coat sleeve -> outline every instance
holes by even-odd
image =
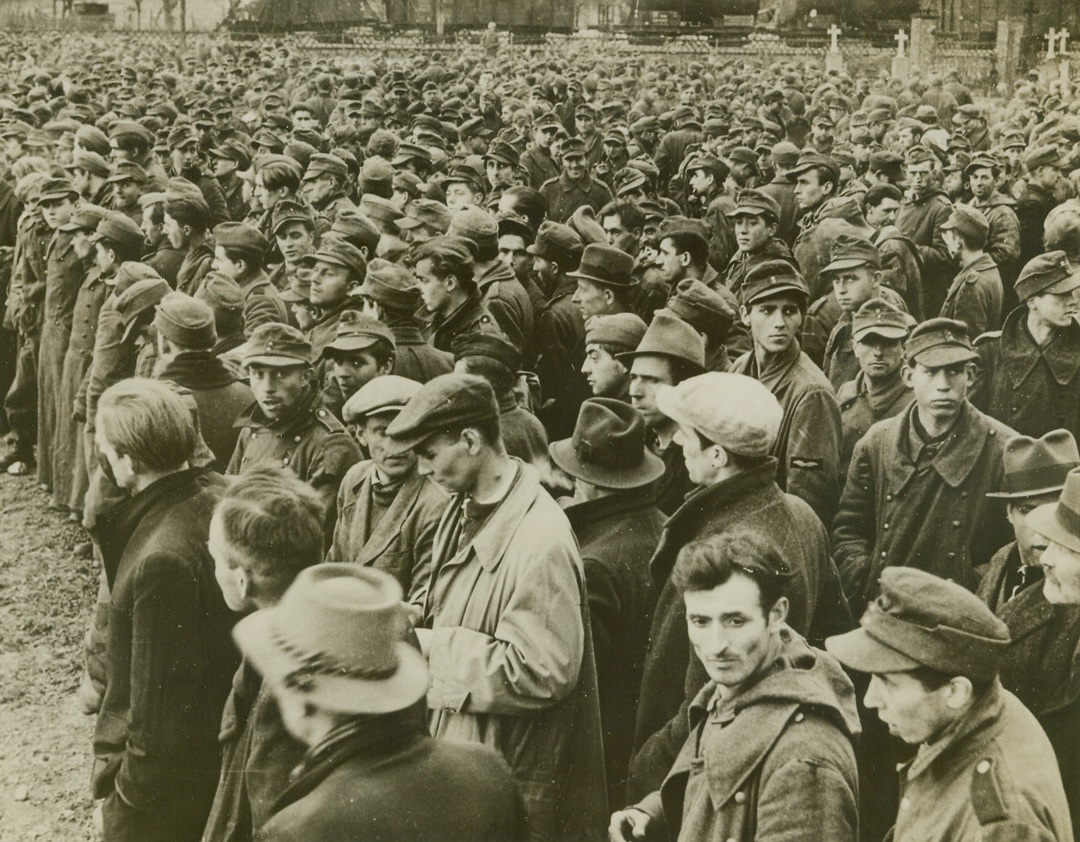
[[[875,480],[872,459],[866,436],[856,443],[847,479],[833,527],[834,553],[844,592],[850,602],[853,615],[859,617],[872,565],[872,553],[876,538]]]
[[[930,245],[916,245],[917,249],[922,261],[925,274],[934,277],[952,278],[955,274],[956,267],[948,251],[941,228],[951,214],[951,207],[945,203],[931,211],[929,224],[932,231],[932,239]]]
[[[325,534],[330,537],[334,534],[337,512],[337,493],[341,483],[349,469],[360,460],[361,456],[358,445],[346,432],[336,432],[329,435],[322,441],[302,478],[322,497],[325,514]],[[230,463],[230,473],[233,467]]]
[[[518,564],[523,568],[510,586],[509,596],[492,634],[464,627],[436,626],[432,631],[429,654],[431,685],[428,696],[429,708],[525,716],[551,706],[567,697],[575,689],[583,660],[585,633],[582,615],[583,594],[571,546],[557,545],[535,550],[523,559],[504,558],[500,564]],[[528,552],[518,544],[517,552]],[[513,554],[515,541],[507,551]]]
[[[139,810],[147,810],[168,794],[174,782],[176,767],[182,764],[192,735],[184,726],[184,707],[192,698],[191,678],[199,672],[196,660],[204,647],[204,626],[198,607],[201,601],[197,582],[188,562],[173,553],[158,553],[143,559],[136,577],[132,614],[129,733],[115,787],[123,801]]]
[[[995,296],[987,286],[978,282],[972,283],[964,282],[960,287],[950,308],[950,317],[968,324],[970,336],[977,337],[999,326],[1000,316],[1000,296]]]
[[[786,491],[808,503],[823,523],[830,523],[835,513],[839,491],[837,482],[842,435],[842,426],[839,409],[832,391],[822,388],[808,393],[799,402],[793,413],[787,448]]]
[[[256,328],[268,323],[287,323],[287,319],[282,317],[281,309],[277,306],[275,301],[268,296],[257,293],[249,297],[244,306],[244,328],[245,336],[250,337]]]
[[[1008,206],[1002,205],[995,208],[989,239],[985,250],[1000,269],[1006,269],[1016,260],[1020,252],[1020,240],[1019,221],[1014,211]]]

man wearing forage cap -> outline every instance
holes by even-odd
[[[256,328],[267,323],[288,324],[288,310],[278,291],[271,282],[264,268],[269,245],[267,238],[254,226],[237,222],[224,222],[214,228],[215,257],[212,265],[214,270],[236,282],[241,288],[244,298],[244,312],[245,334],[250,337]]]
[[[701,664],[691,657],[685,610],[681,594],[673,578],[680,550],[687,544],[706,535],[745,529],[764,536],[794,574],[787,593],[792,604],[787,622],[802,635],[811,631],[829,562],[827,533],[811,509],[801,500],[782,491],[777,484],[777,460],[770,454],[782,426],[783,409],[764,384],[740,374],[709,372],[657,390],[657,406],[676,427],[675,437],[695,489],[669,518],[649,566],[659,598],[652,620],[635,731],[635,755],[631,763],[627,796],[636,800],[660,788],[689,732],[688,706],[708,678]]]
[[[1073,838],[1066,798],[1051,745],[1035,718],[998,680],[1000,665],[1010,641],[1008,628],[979,599],[959,584],[910,567],[891,567],[882,571],[878,597],[868,606],[857,630],[827,639],[825,648],[848,668],[871,675],[864,701],[896,737],[919,750],[914,758],[900,767],[901,801],[891,837],[896,842],[921,842],[932,839],[1031,840],[1069,840]]]
[[[778,461],[778,481],[781,487],[809,503],[824,524],[831,521],[839,494],[838,481],[838,464],[841,435],[839,411],[831,384],[801,349],[798,339],[808,303],[806,284],[799,272],[788,261],[770,260],[759,263],[748,273],[740,295],[742,321],[750,328],[754,348],[735,361],[731,370],[758,379],[768,387],[785,408],[784,422],[772,450]]]
[[[1063,428],[1080,437],[1080,328],[1075,319],[1078,309],[1075,290],[1080,289],[1080,271],[1069,263],[1064,251],[1051,251],[1032,259],[1021,271],[1015,287],[1021,305],[1007,315],[1001,330],[987,333],[974,340],[981,359],[971,400],[976,406],[1024,435],[1039,436],[1055,428]]]
[[[949,288],[940,316],[965,322],[973,338],[988,330],[996,329],[1001,319],[1003,289],[999,268],[985,251],[989,228],[989,222],[980,210],[969,205],[957,204],[953,208],[949,218],[941,227],[948,251],[960,267]]]
[[[974,590],[981,570],[1009,539],[1004,513],[984,497],[1001,486],[1003,470],[1002,456],[1005,444],[1016,432],[973,407],[967,397],[974,375],[975,352],[962,322],[935,318],[916,327],[907,341],[902,377],[912,389],[915,401],[907,411],[877,424],[856,444],[838,513],[833,525],[834,552],[849,600],[860,609],[875,596],[881,570],[898,565],[918,568],[953,580]]]
[[[435,536],[431,585],[418,635],[433,678],[427,696],[430,732],[438,738],[482,742],[503,753],[522,783],[531,833],[536,840],[590,840],[606,819],[605,779],[591,635],[580,554],[566,516],[542,488],[535,469],[507,456],[501,438],[495,394],[486,380],[455,372],[427,382],[386,429],[390,452],[415,451],[421,471],[453,494]]]

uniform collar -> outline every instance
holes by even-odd
[[[988,437],[996,434],[984,415],[976,410],[966,399],[952,429],[939,446],[931,461],[933,468],[950,487],[958,487],[973,470]],[[898,428],[897,452],[900,456],[901,470],[909,475],[915,471],[915,446],[914,415],[918,410],[917,404],[912,403]]]
[[[960,718],[949,726],[936,741],[921,745],[915,759],[898,767],[908,781],[913,780],[929,770],[939,760],[952,766],[965,766],[982,751],[987,741],[992,737],[991,730],[1002,714],[1004,699],[1000,682],[996,677],[989,690],[974,702],[971,708]]]

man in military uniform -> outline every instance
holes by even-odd
[[[758,379],[777,397],[784,409],[784,418],[770,454],[778,459],[777,481],[782,489],[806,501],[824,523],[830,523],[839,494],[838,465],[841,436],[840,417],[834,391],[828,380],[801,349],[798,337],[806,310],[808,297],[805,281],[788,261],[771,260],[761,262],[748,273],[741,295],[741,318],[751,331],[754,348],[734,362],[732,371]]]
[[[244,331],[249,337],[257,327],[272,322],[287,324],[289,320],[288,310],[277,289],[273,285],[263,267],[269,244],[266,237],[254,226],[240,222],[226,222],[216,226],[213,233],[215,246],[214,270],[236,282],[240,287],[244,297]]]
[[[833,547],[849,601],[858,610],[875,597],[880,570],[897,564],[915,567],[939,574],[974,590],[981,570],[1008,539],[1006,518],[989,504],[984,495],[1001,487],[1003,447],[1015,431],[973,408],[966,397],[974,378],[975,353],[962,322],[935,318],[916,327],[906,345],[902,377],[913,390],[915,401],[908,411],[877,424],[856,444],[848,477],[833,528]]]
[[[764,260],[779,259],[794,261],[790,248],[778,235],[779,218],[782,213],[781,205],[762,187],[756,190],[743,190],[737,194],[734,209],[728,214],[732,222],[737,249],[724,272],[724,284],[737,297],[745,280],[747,272],[756,264]]]
[[[536,119],[533,124],[533,142],[521,155],[520,164],[529,174],[529,184],[537,190],[546,182],[559,176],[560,172],[559,166],[551,155],[551,147],[561,123],[553,112],[547,112]]]
[[[962,321],[968,325],[969,336],[976,337],[1000,324],[1003,292],[999,269],[985,249],[989,228],[988,220],[978,209],[964,204],[956,204],[948,219],[940,228],[950,254],[961,268],[952,281],[941,310],[941,317]]]
[[[323,498],[328,535],[332,534],[338,488],[347,471],[360,457],[359,449],[342,424],[321,404],[313,370],[314,356],[312,345],[298,329],[283,324],[269,323],[256,329],[249,340],[242,360],[255,400],[238,418],[236,425],[242,428],[228,470],[229,474],[241,474],[260,467],[287,468],[311,485]]]
[[[934,316],[939,313],[952,279],[956,272],[956,267],[946,247],[941,227],[947,220],[951,211],[950,202],[946,194],[936,186],[937,160],[932,152],[924,146],[915,146],[906,155],[906,169],[910,188],[902,203],[894,225],[915,244],[922,266],[922,297],[924,314]]]
[[[548,217],[553,221],[563,223],[580,207],[587,205],[597,212],[613,199],[610,189],[603,183],[593,177],[587,157],[586,143],[580,138],[571,138],[563,142],[560,150],[561,174],[556,178],[550,179],[540,187],[540,192],[548,202]]]
[[[1056,193],[1061,183],[1060,156],[1056,146],[1043,146],[1031,150],[1022,158],[1028,174],[1025,190],[1016,204],[1016,213],[1019,224],[1020,246],[1019,263],[1022,267],[1043,251],[1044,223],[1049,212],[1059,202]]]
[[[463,237],[444,235],[425,241],[412,255],[414,262],[413,273],[419,286],[424,310],[431,316],[424,332],[432,345],[441,351],[452,352],[455,336],[476,331],[500,332],[494,317],[483,303],[474,278],[474,244]]]
[[[866,302],[852,317],[850,339],[859,368],[857,376],[839,387],[837,397],[840,408],[843,437],[840,460],[841,484],[845,480],[855,445],[875,422],[892,417],[907,408],[912,399],[912,391],[902,378],[903,344],[910,331],[911,317],[878,297]]]
[[[998,680],[1000,665],[1010,641],[1008,628],[974,595],[956,583],[913,568],[891,567],[882,571],[879,596],[868,607],[857,630],[827,639],[826,647],[845,667],[871,675],[865,702],[897,738],[919,748],[915,758],[901,767],[901,802],[891,837],[895,842],[924,842],[931,839],[1032,840],[1072,840],[1068,805],[1052,747],[1036,718]]]
[[[997,266],[1001,274],[1005,305],[1008,310],[1015,305],[1014,281],[1021,266],[1017,261],[1020,253],[1019,222],[1014,209],[1015,200],[1002,194],[997,187],[1001,166],[997,158],[989,155],[979,155],[966,167],[967,182],[972,194],[971,206],[979,210],[986,218],[989,226],[985,250]]]
[[[1080,327],[1074,319],[1079,308],[1074,294],[1080,287],[1080,272],[1070,264],[1064,252],[1052,251],[1032,259],[1023,269],[1016,283],[1016,292],[1022,304],[1006,317],[1002,330],[984,334],[975,341],[981,359],[971,401],[982,410],[1024,435],[1039,436],[1056,428],[1063,428],[1080,437]]]
[[[315,153],[311,158],[304,175],[303,182],[305,197],[311,204],[317,213],[323,216],[332,225],[341,209],[356,207],[353,201],[346,195],[345,188],[348,182],[349,174],[346,162],[334,154]]]

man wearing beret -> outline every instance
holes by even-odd
[[[1072,840],[1068,805],[1051,744],[1032,713],[999,682],[999,667],[1010,641],[1008,628],[977,597],[958,584],[907,566],[883,569],[878,594],[861,619],[861,628],[826,640],[826,649],[848,668],[871,675],[864,701],[896,737],[919,750],[914,758],[900,767],[901,801],[890,838],[898,842],[920,842],[931,839],[1034,840]]]
[[[580,207],[589,205],[596,213],[613,198],[610,189],[602,182],[594,178],[590,170],[586,141],[580,138],[570,138],[561,145],[560,153],[561,174],[556,178],[548,179],[539,189],[548,203],[548,217],[555,222],[564,223]],[[596,133],[596,148],[600,150],[599,133]]]
[[[808,297],[805,282],[788,261],[773,260],[760,263],[748,273],[741,295],[741,318],[751,333],[755,347],[734,362],[732,371],[761,380],[784,406],[784,420],[771,452],[778,460],[778,482],[781,488],[807,502],[824,524],[830,523],[839,497],[838,466],[842,431],[834,390],[826,377],[801,350],[798,337],[806,310]]]
[[[877,424],[856,444],[838,513],[833,526],[834,551],[849,600],[859,609],[875,597],[880,570],[901,564],[950,578],[973,591],[989,559],[1009,538],[1003,513],[984,496],[1000,487],[1003,472],[1002,455],[1005,443],[1016,432],[972,406],[967,396],[975,376],[974,362],[978,358],[962,322],[935,318],[916,327],[907,341],[902,377],[913,390],[915,401],[907,411]]]
[[[454,338],[459,335],[474,332],[500,332],[494,317],[483,303],[475,282],[473,247],[469,241],[461,237],[443,235],[426,241],[410,256],[414,262],[413,273],[418,283],[423,303],[423,309],[430,318],[423,331],[435,349],[452,353]]]
[[[1056,428],[1063,428],[1080,437],[1080,328],[1075,319],[1078,309],[1075,293],[1080,287],[1080,274],[1062,251],[1053,251],[1034,258],[1023,268],[1015,286],[1021,304],[1007,316],[1001,330],[988,333],[975,340],[981,360],[971,400],[976,406],[1024,435],[1039,436]]]
[[[879,297],[866,302],[852,317],[850,339],[858,366],[856,377],[839,386],[836,397],[840,408],[843,437],[840,459],[840,481],[845,482],[855,445],[876,422],[889,418],[907,409],[913,397],[911,388],[905,383],[901,374],[905,341],[914,322],[909,315]]]
[[[394,576],[401,586],[406,601],[422,609],[431,573],[432,549],[436,528],[448,502],[447,493],[429,478],[418,473],[417,458],[412,451],[391,453],[387,446],[386,428],[423,384],[394,375],[384,375],[368,381],[346,401],[343,416],[371,457],[350,467],[339,489],[337,500],[337,519],[332,543],[327,552],[326,561],[375,567]]]
[[[226,222],[218,225],[214,230],[215,256],[212,269],[234,281],[240,286],[244,299],[244,333],[250,337],[256,328],[267,323],[289,324],[288,310],[278,291],[271,282],[264,269],[264,263],[269,247],[266,237],[254,226],[240,222]]]
[[[240,430],[233,425],[236,419],[253,400],[251,389],[218,357],[210,352],[217,340],[213,311],[206,303],[180,292],[170,292],[158,302],[153,324],[157,339],[157,379],[173,381],[190,392],[198,410],[200,433],[213,454],[215,470],[224,474],[235,448]]]
[[[551,460],[573,479],[573,495],[561,502],[581,546],[594,644],[608,786],[609,811],[624,805],[625,778],[633,740],[634,722],[650,623],[656,595],[647,565],[660,539],[665,517],[655,506],[650,488],[663,472],[663,462],[645,447],[645,424],[637,410],[614,398],[591,398],[583,402],[573,436],[550,444]]]
[[[423,338],[416,314],[421,306],[421,296],[415,280],[407,268],[376,257],[368,265],[363,283],[350,292],[350,297],[358,300],[363,314],[377,319],[389,328],[393,336],[396,348],[393,374],[421,383],[451,371],[453,366],[452,355],[435,348]]]
[[[906,158],[906,169],[909,185],[908,191],[903,200],[895,223],[896,227],[915,244],[922,264],[922,285],[923,313],[931,317],[939,313],[957,267],[949,254],[941,229],[951,214],[951,202],[938,185],[939,164],[932,151],[921,145],[910,149]]]
[[[535,469],[507,456],[500,436],[497,403],[491,387],[481,378],[453,372],[424,384],[386,429],[389,452],[416,451],[422,472],[454,494],[435,535],[431,586],[417,633],[432,674],[427,699],[431,734],[437,737],[489,744],[506,757],[523,792],[530,832],[535,840],[592,840],[604,823],[606,802],[596,679],[583,569],[575,539],[565,515],[542,488]]]
[[[744,529],[764,537],[779,554],[793,575],[788,594],[791,605],[787,622],[801,634],[808,634],[817,622],[819,600],[829,562],[827,533],[818,518],[802,500],[783,492],[777,484],[777,461],[771,454],[785,414],[777,400],[763,384],[740,374],[710,372],[658,390],[657,406],[677,426],[675,435],[694,489],[667,522],[649,568],[659,597],[652,619],[635,730],[635,754],[631,763],[627,794],[632,800],[659,789],[688,734],[688,706],[708,679],[703,666],[690,655],[685,608],[677,584],[680,550],[687,544],[704,536]]]
[[[242,361],[255,401],[236,419],[240,434],[228,468],[229,474],[242,474],[261,467],[286,468],[311,485],[323,499],[327,536],[331,535],[336,515],[336,497],[339,486],[347,471],[360,457],[359,449],[342,424],[322,405],[313,367],[315,359],[311,344],[298,329],[271,321],[255,329],[247,343]]]
[[[950,286],[941,310],[941,317],[958,320],[967,324],[970,337],[976,337],[989,330],[996,330],[1001,318],[1003,291],[1000,273],[997,266],[985,250],[989,227],[986,217],[976,208],[963,204],[953,206],[949,219],[940,227],[950,255],[960,267]]]

